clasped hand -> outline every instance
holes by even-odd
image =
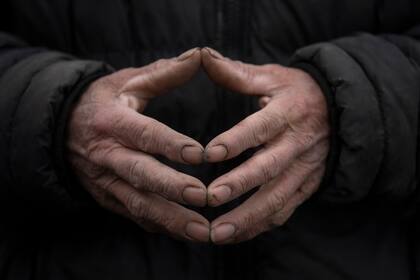
[[[323,176],[329,147],[329,127],[326,101],[317,83],[303,71],[274,64],[258,66],[231,60],[209,48],[191,50],[176,58],[160,60],[144,67],[124,69],[93,82],[74,107],[69,123],[68,158],[81,183],[100,205],[132,220],[148,231],[166,233],[178,239],[225,244],[249,240],[261,233],[285,223],[297,207],[316,192]],[[248,117],[229,130],[216,137],[205,148],[198,142],[173,130],[160,122],[142,114],[150,99],[180,86],[190,80],[201,66],[212,80],[220,86],[238,93],[260,97],[261,110]],[[261,147],[249,160],[215,180],[207,187],[196,178],[179,172],[159,162],[154,156],[160,155],[174,161],[186,164],[200,164],[203,160],[213,163],[228,160],[253,147]],[[182,205],[218,207],[257,187],[260,188],[240,206],[210,222],[200,214]]]

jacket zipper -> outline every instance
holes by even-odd
[[[241,58],[247,55],[249,46],[247,37],[250,5],[251,0],[219,0],[219,5],[220,11],[218,14],[220,46],[225,53],[230,56],[238,56],[235,58]]]
[[[217,29],[216,49],[220,50],[224,55],[234,59],[243,59],[249,56],[249,40],[248,36],[250,11],[253,0],[216,0],[217,9],[216,18]],[[216,95],[217,101],[217,124],[219,128],[225,126],[227,120],[225,119],[228,114],[227,97],[225,90],[221,89],[217,89]],[[223,247],[216,247],[215,262],[216,268],[215,279],[225,279],[226,277],[224,270],[225,259]]]

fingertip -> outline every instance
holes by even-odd
[[[207,192],[205,189],[195,186],[190,186],[185,188],[182,194],[182,199],[183,197],[184,202],[190,205],[198,207],[203,207],[207,205]]]
[[[215,50],[208,47],[206,47],[201,50],[201,54],[202,64],[206,72],[211,76],[214,72],[218,72],[216,71],[218,64],[218,62],[224,60],[224,56]]]
[[[222,59],[225,57],[222,54],[215,50],[209,47],[206,47],[201,50],[203,55],[205,55],[207,57],[217,59]]]
[[[177,61],[182,62],[190,59],[196,57],[198,57],[200,53],[201,48],[197,47],[192,49],[191,49],[183,53],[177,57]]]
[[[201,147],[190,145],[188,145],[184,147],[181,152],[181,156],[183,161],[189,164],[197,165],[202,163],[203,162],[204,154],[204,149]]]
[[[237,229],[235,225],[231,223],[222,223],[216,226],[212,226],[211,229],[210,233],[211,241],[215,244],[220,245],[227,244],[233,242],[237,231]]]
[[[208,147],[205,150],[205,155],[204,157],[206,162],[212,163],[217,162],[223,161],[227,159],[228,157],[228,149],[225,145],[221,144],[219,144],[214,146]]]
[[[207,221],[192,221],[187,224],[185,230],[187,237],[194,241],[199,242],[210,242],[210,223]]]
[[[192,49],[180,55],[176,60],[180,68],[185,70],[180,70],[186,72],[187,80],[191,79],[192,75],[197,72],[200,67],[202,63],[201,52],[201,48],[197,47],[197,48]]]
[[[217,207],[229,201],[230,201],[231,196],[232,194],[232,190],[229,186],[225,185],[221,185],[213,188],[210,187],[207,192],[207,204],[212,207]]]

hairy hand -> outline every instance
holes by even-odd
[[[255,66],[231,60],[211,49],[205,47],[202,51],[202,63],[210,78],[219,85],[233,91],[249,95],[261,96],[261,110],[245,119],[228,131],[218,136],[209,143],[205,151],[207,162],[218,162],[233,158],[249,148],[262,147],[255,155],[243,164],[212,182],[208,188],[208,203],[212,206],[218,206],[238,197],[254,188],[261,186],[252,196],[236,209],[219,217],[211,223],[211,238],[213,242],[219,244],[234,243],[250,239],[274,227],[284,224],[298,206],[307,199],[317,190],[325,169],[325,161],[329,148],[329,127],[326,101],[317,83],[307,74],[301,70],[272,65]]]
[[[180,204],[188,204],[203,207],[206,203],[206,187],[197,179],[176,171],[156,160],[152,155],[162,155],[173,161],[189,164],[198,164],[202,161],[203,148],[198,142],[171,129],[158,121],[141,114],[150,99],[164,93],[185,83],[196,73],[201,63],[200,49],[193,49],[177,58],[162,60],[138,69],[125,69],[95,81],[82,96],[72,113],[69,125],[69,136],[68,140],[69,160],[84,186],[102,206],[130,218],[147,230],[165,232],[176,238],[199,241],[209,241],[209,222],[199,214],[184,207]]]

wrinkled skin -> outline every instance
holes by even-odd
[[[243,94],[260,96],[261,110],[245,119],[228,131],[218,136],[209,143],[205,151],[207,162],[218,162],[232,158],[249,148],[261,146],[260,150],[250,159],[238,167],[213,181],[208,188],[209,206],[219,206],[261,185],[260,189],[239,207],[211,222],[211,240],[217,244],[233,243],[248,240],[265,231],[284,224],[298,206],[311,196],[318,188],[325,170],[325,161],[329,148],[329,130],[326,100],[317,83],[307,74],[300,70],[274,65],[257,66],[229,60],[213,50],[206,48],[202,50],[203,65],[209,76],[215,83],[230,90]]]
[[[177,58],[162,60],[138,69],[125,69],[95,81],[82,96],[72,113],[69,125],[69,160],[83,185],[99,204],[108,209],[130,218],[148,231],[157,231],[166,233],[178,239],[200,241],[209,241],[209,222],[199,214],[184,207],[180,204],[204,206],[206,202],[206,187],[197,179],[174,170],[156,160],[152,155],[162,155],[171,160],[187,164],[198,164],[202,161],[203,147],[196,141],[175,131],[153,119],[141,114],[150,99],[181,85],[190,80],[199,68],[201,63],[200,49],[193,49]]]
[[[72,114],[69,126],[69,160],[84,186],[103,207],[132,219],[146,230],[166,233],[178,239],[221,244],[235,243],[251,239],[261,233],[284,224],[298,206],[310,197],[317,189],[324,173],[329,144],[329,129],[325,99],[317,83],[307,74],[301,70],[272,65],[256,66],[230,60],[212,49],[206,48],[201,50],[193,49],[177,58],[159,61],[139,69],[126,69],[95,81],[79,101]],[[192,78],[201,65],[217,85],[242,94],[260,96],[261,110],[247,118],[231,129],[213,139],[205,149],[197,142],[142,114],[148,100],[183,84]],[[187,164],[199,164],[204,160],[213,163],[230,159],[253,147],[261,148],[253,157],[238,167],[215,180],[207,188],[196,178],[180,173],[157,161],[153,156],[162,155],[171,160]],[[259,190],[240,206],[210,222],[197,213],[182,206],[182,204],[217,207],[259,186]]]

